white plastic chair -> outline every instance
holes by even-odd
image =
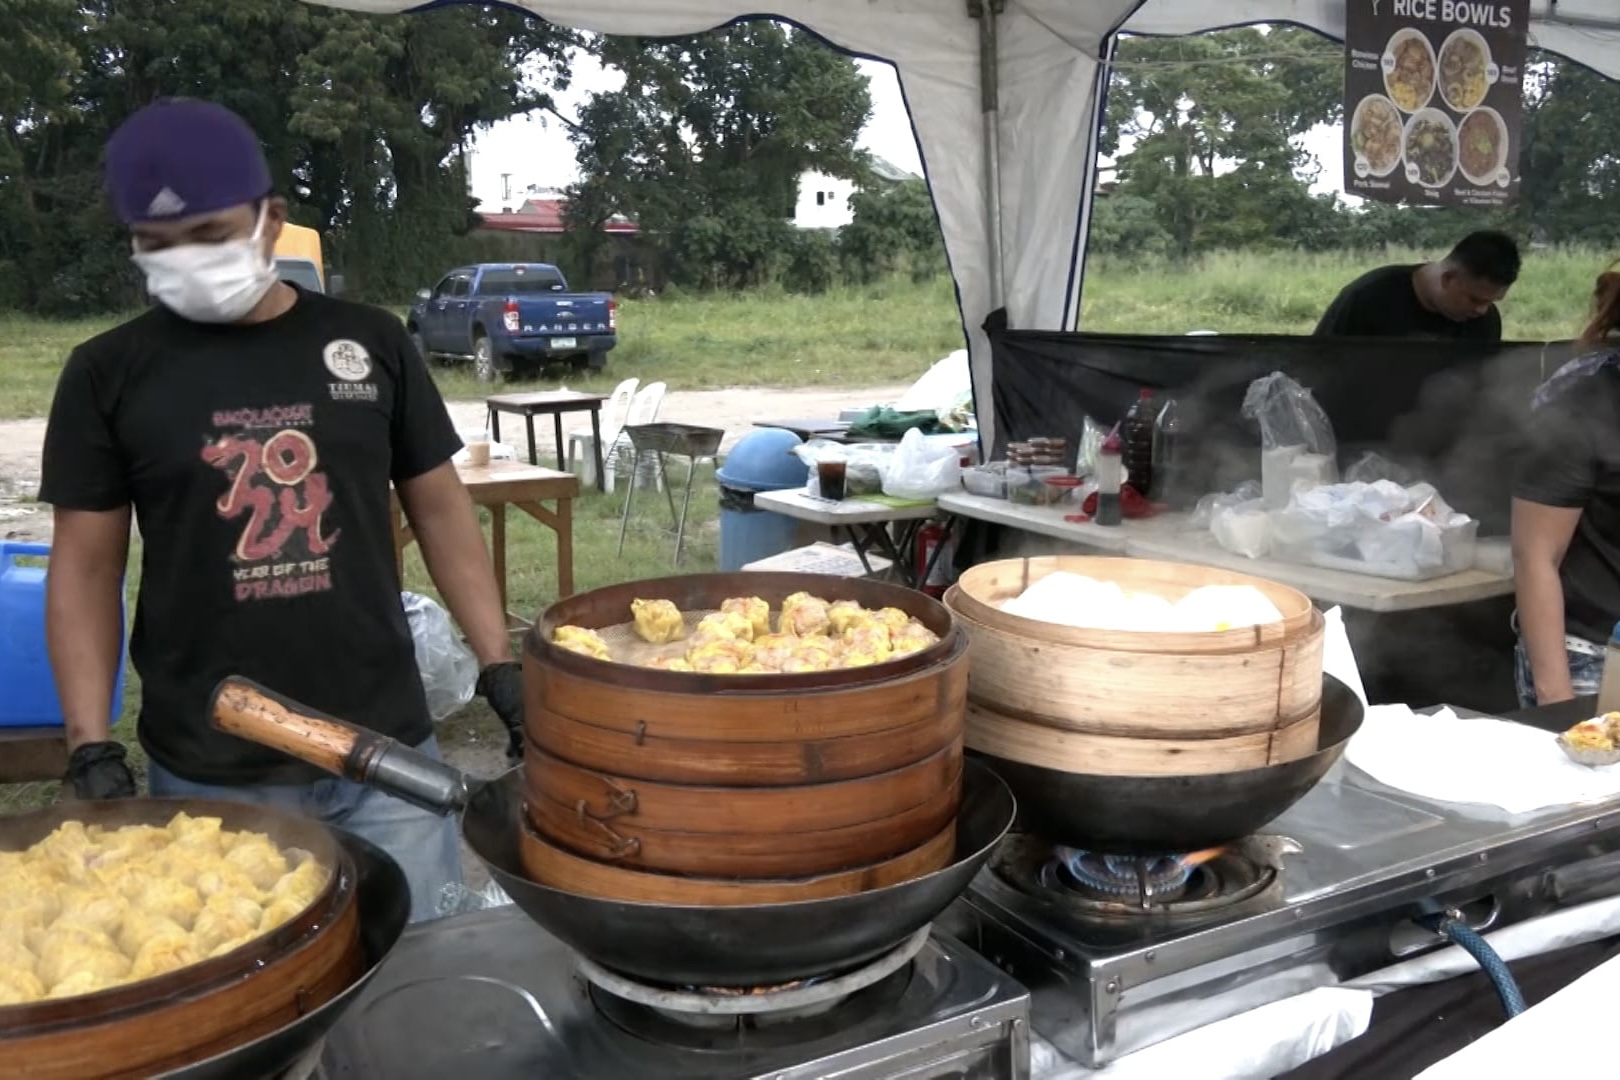
[[[630,405],[639,385],[639,379],[633,377],[621,381],[612,392],[601,416],[600,427],[604,448],[612,447],[618,439],[627,418]],[[576,472],[576,460],[592,461],[593,435],[589,428],[570,431],[567,461],[568,471]],[[592,475],[581,479],[584,484],[594,483],[596,478]],[[612,473],[605,470],[608,484],[611,485]],[[604,449],[604,462],[609,453]]]
[[[605,489],[610,492],[615,491],[616,475],[621,467],[630,467],[633,451],[630,440],[623,432],[623,427],[656,422],[667,387],[666,382],[658,381],[650,383],[636,391],[629,403],[624,422],[615,433],[603,457]],[[655,486],[662,489],[662,476],[655,473]]]

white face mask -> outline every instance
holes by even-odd
[[[228,323],[240,320],[254,308],[278,279],[274,264],[263,252],[261,246],[266,211],[262,207],[252,237],[202,244],[190,244],[149,252],[134,252],[133,261],[144,273],[148,292],[171,311],[185,319],[201,323]]]

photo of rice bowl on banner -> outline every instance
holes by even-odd
[[[1449,0],[1350,0],[1346,7],[1345,130],[1345,189],[1348,194],[1392,203],[1491,207],[1509,204],[1517,198],[1523,78],[1530,0],[1466,3]]]

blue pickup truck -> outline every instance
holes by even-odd
[[[493,381],[499,372],[525,374],[555,361],[598,372],[606,366],[608,353],[616,344],[617,304],[611,295],[570,293],[562,273],[553,265],[538,263],[477,264],[452,270],[432,289],[421,289],[406,319],[407,329],[423,356],[471,360],[478,380]]]

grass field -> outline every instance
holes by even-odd
[[[944,279],[922,283],[896,279],[861,288],[846,287],[816,298],[771,291],[715,298],[675,294],[621,305],[620,344],[606,373],[592,378],[568,376],[570,388],[609,388],[619,378],[663,379],[676,389],[881,385],[908,382],[963,341],[951,283]],[[1392,253],[1386,257],[1225,254],[1188,265],[1095,261],[1088,272],[1083,325],[1090,330],[1151,334],[1206,329],[1232,333],[1307,333],[1339,288],[1362,271],[1385,262],[1421,260],[1416,253]],[[1507,336],[1526,341],[1570,338],[1580,327],[1595,276],[1609,260],[1603,253],[1561,250],[1530,253],[1520,282],[1503,306]],[[54,323],[0,315],[0,419],[44,415],[61,361],[73,345],[117,321],[106,319]],[[441,388],[449,398],[479,398],[485,391],[460,368],[440,371]]]

